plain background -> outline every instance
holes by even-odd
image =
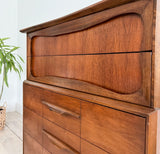
[[[19,80],[18,75],[14,73],[10,73],[9,76],[9,88],[5,88],[5,90],[2,101],[3,103],[6,99],[8,105],[7,110],[9,112],[16,111],[20,113],[22,113],[23,93],[23,82],[26,78],[26,35],[22,33],[19,32],[19,30],[28,27],[48,21],[64,16],[73,12],[76,11],[100,1],[101,0],[4,0],[0,0],[1,7],[0,8],[0,36],[1,38],[6,37],[10,37],[11,39],[6,43],[13,45],[18,46],[21,48],[16,52],[22,56],[25,61],[23,65],[24,73],[23,71],[21,80]],[[0,78],[1,80],[1,75]],[[0,84],[1,86],[1,81]]]

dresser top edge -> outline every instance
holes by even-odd
[[[82,17],[87,16],[91,14],[99,12],[104,10],[109,9],[122,5],[133,2],[139,1],[141,0],[120,0],[122,1],[116,0],[103,0],[99,2],[98,2],[87,7],[77,11],[65,16],[52,20],[47,22],[32,26],[32,27],[25,28],[20,30],[20,32],[25,33],[29,33],[46,28],[60,24],[66,22],[77,19]],[[148,1],[150,0],[146,0],[144,1]]]

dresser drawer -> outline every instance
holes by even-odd
[[[41,144],[42,142],[42,118],[35,113],[26,108],[24,108],[23,117],[25,118],[23,119],[24,131],[25,131],[30,135],[38,142]]]
[[[80,134],[80,100],[70,97],[62,95],[49,91],[44,90],[44,99],[42,100],[43,108],[43,117],[53,122],[71,132],[79,136]]]
[[[87,142],[88,141],[81,140],[81,154],[108,154],[110,153],[106,152],[99,148]]]
[[[112,54],[106,54],[86,55],[54,56],[43,56],[29,58],[28,60],[31,64],[31,68],[32,72],[28,79],[30,80],[48,84],[60,87],[64,87],[66,88],[84,92],[97,95],[116,99],[136,104],[142,104],[140,105],[150,106],[150,89],[151,79],[150,81],[151,73],[151,52],[141,52],[139,53],[134,53]]]
[[[121,154],[125,153],[130,154],[144,154],[145,144],[145,132],[146,134],[145,123],[146,119],[135,115],[120,111],[109,108],[94,104],[90,103],[82,103],[81,116],[81,137],[99,147],[112,154]]]
[[[52,123],[47,120],[43,119],[43,129],[42,133],[43,139],[43,144],[44,148],[46,148],[49,152],[57,154],[68,154],[68,153],[72,154],[76,154],[80,152],[80,137],[76,136],[62,128]]]
[[[48,154],[46,153],[42,153],[42,146],[34,140],[31,136],[24,132],[23,137],[24,143],[23,147],[24,146],[23,148],[24,150],[23,154]]]
[[[24,107],[26,107],[40,115],[42,115],[42,109],[41,98],[43,95],[43,90],[39,88],[32,86],[28,85],[24,83],[23,86],[23,99]]]

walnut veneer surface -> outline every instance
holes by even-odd
[[[160,55],[159,47],[160,39],[158,33],[160,31],[159,20],[159,0],[110,0],[104,1],[104,0],[89,7],[59,19],[21,30],[21,32],[27,33],[27,79],[24,83],[24,154],[79,154],[109,154],[160,154],[160,135],[159,131],[160,115],[159,109],[160,105],[160,65],[159,61]]]

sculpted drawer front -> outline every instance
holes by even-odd
[[[42,101],[43,107],[43,117],[65,129],[79,136],[80,136],[80,100],[70,97],[63,95],[58,94],[53,92],[44,90],[44,97]]]
[[[23,115],[24,119],[23,117],[24,132],[25,131],[37,141],[38,143],[42,144],[42,117],[38,116],[37,114],[26,108],[24,108]]]
[[[58,86],[94,94],[101,96],[113,98],[120,100],[129,102],[143,105],[148,106],[150,105],[150,89],[151,63],[151,52],[141,52],[139,53],[128,53],[114,54],[110,54],[80,55],[55,56],[49,56],[29,57],[27,62],[32,64],[28,66],[31,67],[31,73],[28,79],[34,81],[45,83],[52,85]]]
[[[43,119],[43,126],[42,135],[43,145],[47,150],[48,151],[52,153],[59,154],[79,154],[80,152],[80,137],[76,136],[62,128],[52,123],[47,120]]]
[[[103,149],[107,152],[113,154],[121,154],[125,153],[130,154],[144,154],[145,150],[145,123],[146,119],[135,115],[116,110],[98,105],[97,105],[90,103],[82,103],[81,118],[81,136],[86,140]]]
[[[116,16],[109,12],[105,12],[102,16],[95,18],[93,17],[91,21],[87,19],[78,19],[70,22],[71,25],[66,26],[67,23],[49,27],[50,31],[47,31],[48,28],[28,34],[28,80],[36,81],[53,85],[89,93],[109,98],[108,97],[132,103],[150,106],[151,66],[151,57],[152,57],[150,37],[149,25],[147,23],[147,27],[144,27],[144,22],[140,16],[136,13],[117,14]],[[99,19],[103,17],[103,22],[98,23],[94,23],[93,20]],[[76,25],[82,27],[76,30],[71,29]],[[147,18],[151,21],[147,13],[146,12]],[[137,6],[141,7],[137,3],[136,10],[137,12]],[[144,2],[143,6],[146,6],[145,1]],[[111,15],[112,17],[108,18],[106,17]],[[90,27],[86,27],[89,23]],[[132,7],[131,12],[134,11]],[[126,10],[123,7],[122,10]],[[56,33],[58,30],[60,33]]]
[[[24,107],[26,107],[33,111],[34,112],[40,115],[42,115],[42,108],[41,99],[43,95],[43,90],[39,88],[32,86],[28,85],[24,83],[23,86],[23,101]]]
[[[23,147],[24,145],[23,149],[24,147],[24,154],[48,154],[46,153],[42,153],[42,146],[31,137],[31,136],[24,132],[23,137],[24,143]]]

